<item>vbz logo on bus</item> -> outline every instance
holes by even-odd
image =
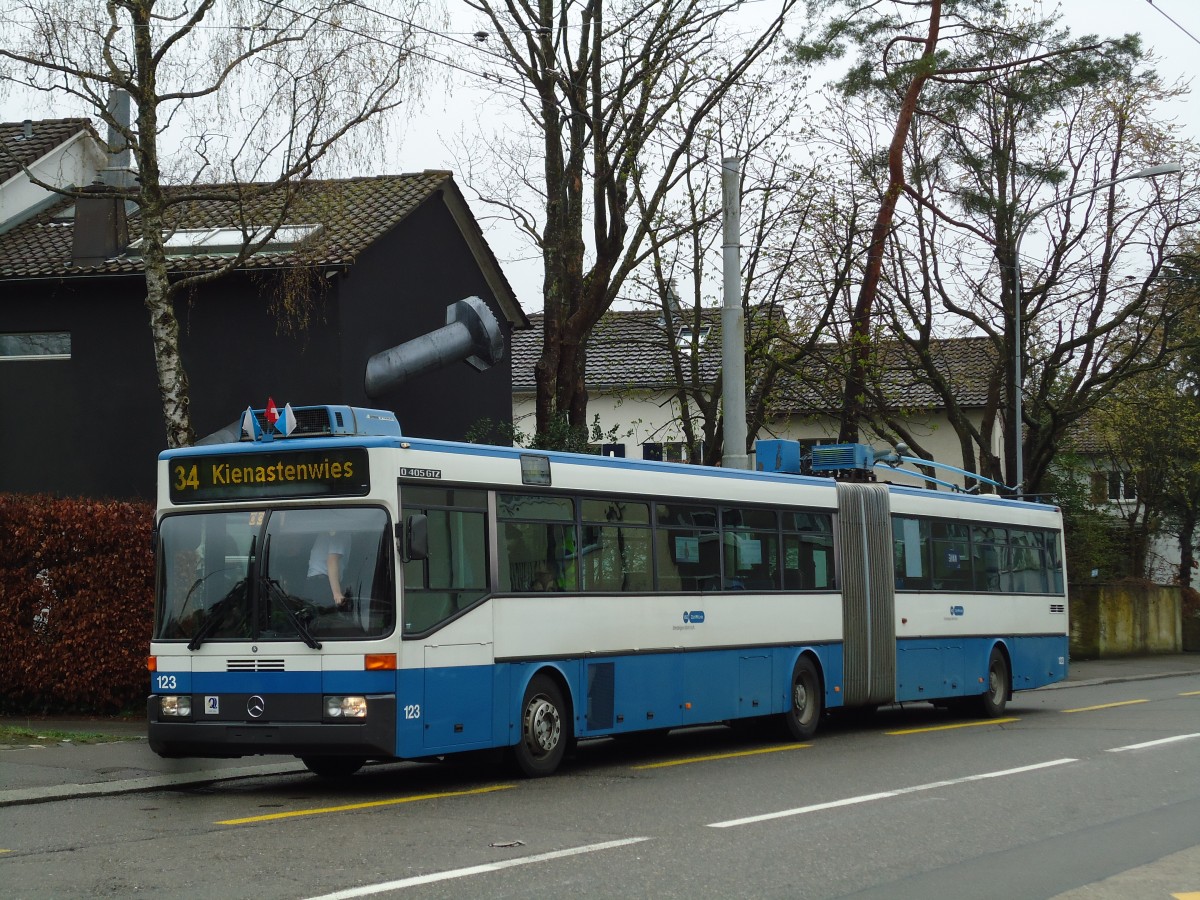
[[[685,611],[683,614],[683,624],[699,624],[704,622],[705,618],[705,613],[702,611]]]

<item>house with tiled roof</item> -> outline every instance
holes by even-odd
[[[1,235],[34,213],[59,201],[61,196],[36,184],[35,180],[59,187],[73,187],[88,184],[108,160],[107,150],[95,133],[88,119],[64,119],[0,123],[0,223]]]
[[[684,442],[672,345],[686,351],[679,355],[689,381],[697,387],[714,388],[721,366],[721,310],[703,310],[698,320],[688,316],[669,328],[658,311],[609,311],[589,339],[586,379],[589,418],[594,417],[603,435],[601,451],[630,457],[687,461],[689,449]],[[870,378],[884,414],[869,415],[859,440],[877,447],[892,447],[898,432],[889,425],[900,423],[914,445],[914,454],[964,468],[960,442],[947,417],[944,401],[937,387],[898,343],[875,348]],[[769,390],[766,421],[754,438],[796,440],[807,446],[837,442],[842,387],[833,349],[822,347],[776,377]],[[936,340],[931,348],[942,383],[976,427],[989,415],[988,392],[998,362],[986,337]],[[532,329],[513,335],[513,422],[523,435],[534,432],[535,368],[542,346],[541,315],[531,315]],[[915,479],[887,470],[878,470],[879,477],[900,483],[918,483]],[[995,421],[993,452],[999,453],[1003,433]],[[755,389],[756,368],[752,360],[748,366],[748,390]],[[947,480],[962,484],[961,475],[941,475]]]
[[[303,182],[283,217],[277,195],[242,184],[236,198],[222,185],[173,185],[166,240],[170,271],[177,276],[215,270],[242,246],[244,236],[278,224],[275,234],[233,272],[198,287],[176,305],[195,432],[199,437],[228,426],[247,406],[266,403],[373,405],[394,410],[407,434],[461,440],[479,419],[506,420],[511,410],[510,354],[486,371],[455,364],[368,396],[364,384],[366,361],[375,354],[445,326],[448,307],[469,296],[482,299],[506,337],[529,324],[451,173],[428,171],[408,174]],[[135,205],[107,198],[71,197],[29,190],[29,172],[61,188],[84,188],[110,163],[85,120],[0,124],[0,157],[5,163],[0,199],[6,218],[0,237],[0,421],[0,491],[119,496],[152,496],[156,457],[165,444],[140,251],[141,223]],[[89,145],[82,165],[72,170],[64,161],[73,144]]]
[[[607,312],[589,338],[586,380],[589,418],[596,417],[605,436],[605,452],[630,457],[686,461],[689,456],[680,424],[678,401],[672,397],[678,383],[670,342],[677,342],[685,376],[698,384],[712,386],[721,368],[720,310],[703,311],[698,329],[693,323],[675,325],[669,336],[661,311],[614,311]],[[520,433],[532,436],[534,430],[535,368],[543,343],[543,316],[535,313],[529,317],[532,328],[513,336],[513,422]]]

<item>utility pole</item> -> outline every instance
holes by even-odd
[[[723,280],[722,347],[723,388],[722,397],[723,423],[723,446],[722,467],[748,470],[746,405],[745,344],[745,320],[741,297],[740,258],[740,161],[734,156],[722,160],[723,234]]]

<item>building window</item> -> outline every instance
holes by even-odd
[[[1136,479],[1132,473],[1124,472],[1110,472],[1108,478],[1108,499],[1113,500],[1132,500],[1137,498]]]
[[[646,460],[688,463],[692,460],[687,442],[669,442],[647,442],[642,444],[642,458]],[[697,446],[697,459],[703,459],[704,442],[700,441]]]
[[[693,335],[695,335],[695,346],[702,347],[710,333],[712,327],[708,325],[703,325],[696,331],[690,326],[685,325],[680,327],[677,336],[676,346],[682,352],[690,354],[693,344]]]
[[[1098,503],[1110,501],[1134,500],[1137,496],[1136,477],[1133,473],[1117,471],[1101,472],[1092,473],[1092,501]]]
[[[189,255],[233,254],[240,252],[244,244],[256,243],[264,238],[269,231],[267,226],[248,226],[245,231],[237,227],[225,227],[201,229],[180,229],[164,234],[164,250],[172,255]],[[268,242],[256,252],[276,252],[293,250],[302,242],[323,228],[318,224],[280,226]],[[131,245],[131,252],[140,253],[142,244],[140,239]]]
[[[663,445],[663,460],[671,462],[688,463],[691,461],[691,457],[689,445],[685,442],[665,442]],[[698,448],[698,458],[703,459],[703,442],[700,442]]]
[[[71,335],[67,332],[50,332],[46,333],[28,333],[0,334],[0,360],[63,360],[71,358]]]

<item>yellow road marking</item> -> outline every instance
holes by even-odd
[[[8,849],[0,849],[0,853],[6,853],[13,852],[12,850]]]
[[[1185,692],[1180,694],[1179,696],[1185,696],[1183,697],[1194,696],[1200,696],[1200,691],[1193,691],[1191,692]],[[1196,896],[1200,897],[1200,893]]]
[[[1177,900],[1200,900],[1200,892],[1188,892],[1184,893],[1173,893],[1171,896]]]
[[[1138,699],[1136,700],[1124,701],[1072,709],[1063,710],[1064,713],[1074,713],[1112,708],[1139,704],[1149,702],[1147,699]]]
[[[1015,717],[1009,717],[944,725],[923,727],[884,732],[888,735],[905,735],[965,728],[992,725],[1005,724],[1020,721]]]
[[[509,789],[516,786],[511,784],[505,784],[469,790],[418,795],[387,800],[374,801],[330,807],[291,811],[219,821],[214,824],[222,825],[239,825],[306,816],[374,808],[426,800],[440,799],[483,794]]]
[[[719,754],[681,759],[630,767],[636,770],[663,768],[688,764],[751,756],[799,749],[810,748],[812,744],[798,744]]]

